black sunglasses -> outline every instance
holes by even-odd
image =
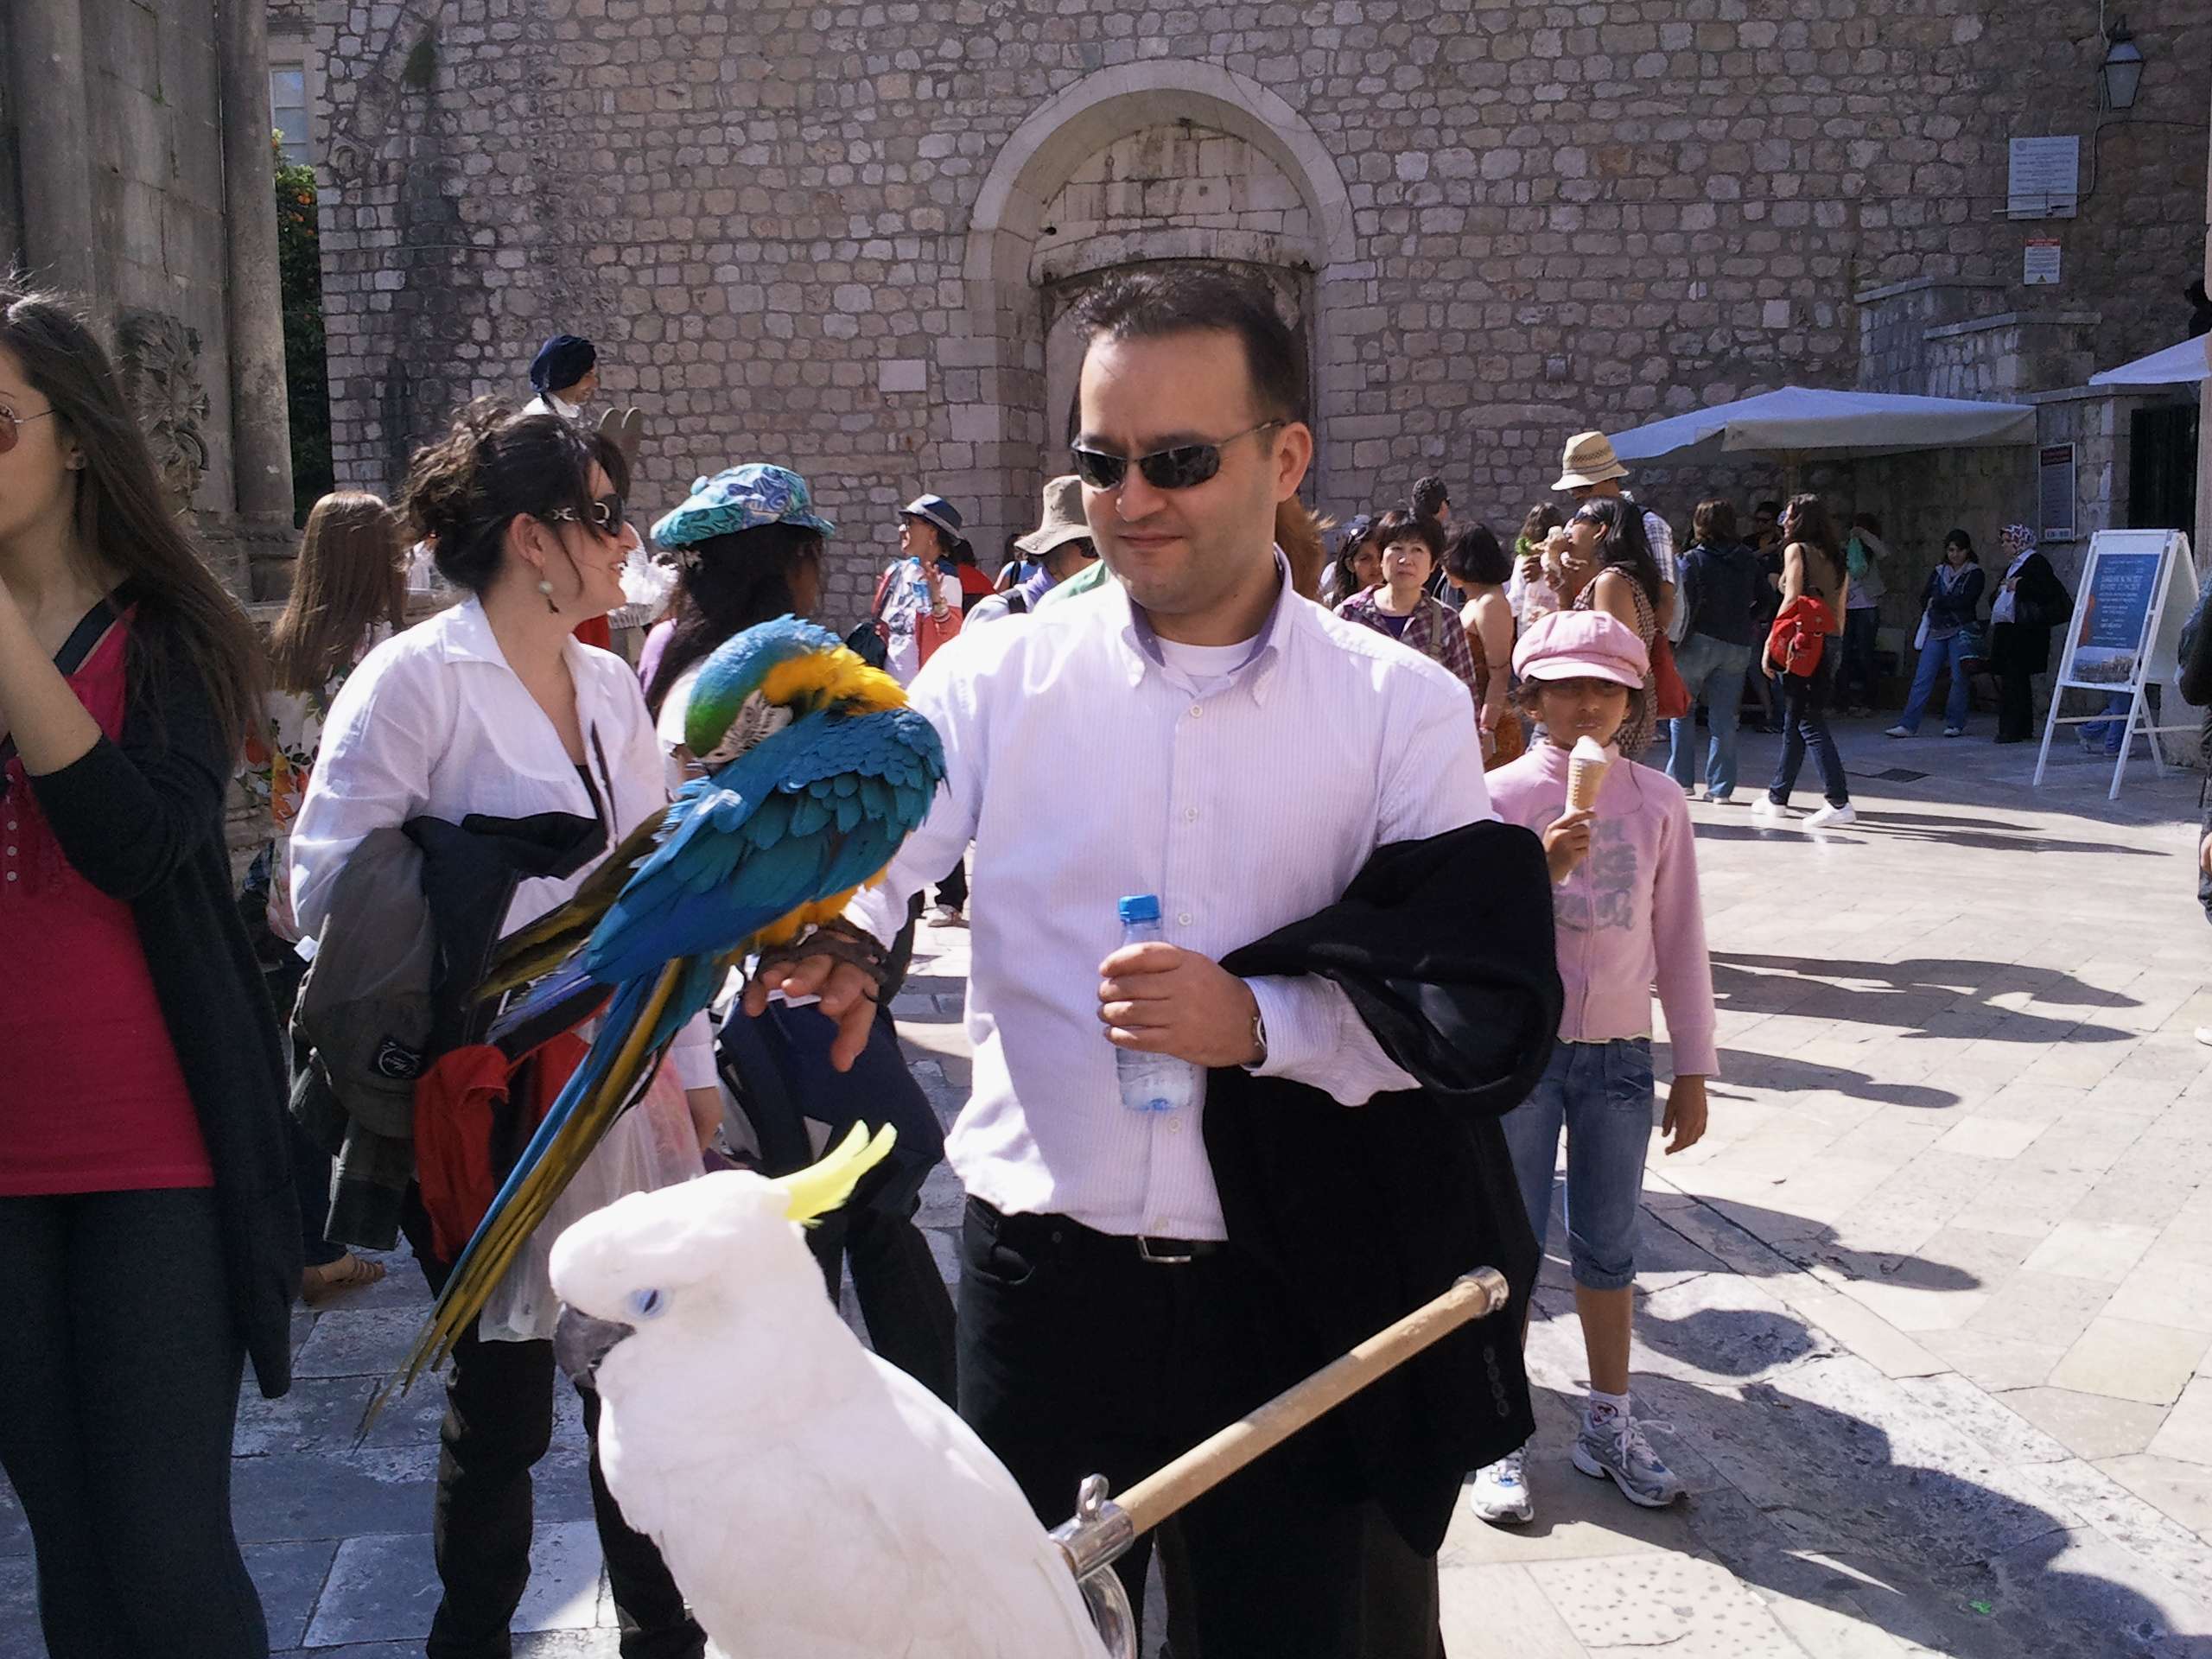
[[[589,501],[582,511],[569,507],[559,508],[545,515],[550,520],[587,524],[600,535],[612,538],[621,535],[625,526],[625,502],[620,494],[609,493]]]
[[[1085,486],[1103,491],[1121,487],[1130,465],[1135,465],[1146,482],[1155,489],[1172,491],[1193,487],[1211,480],[1220,470],[1222,448],[1233,442],[1287,423],[1283,419],[1271,419],[1215,442],[1182,445],[1132,458],[1071,444],[1072,468]]]

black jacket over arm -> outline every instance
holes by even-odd
[[[130,904],[160,1007],[196,1111],[215,1178],[215,1196],[226,1255],[231,1304],[264,1395],[281,1395],[289,1385],[289,1306],[299,1290],[302,1268],[300,1226],[283,1124],[287,1084],[276,1023],[256,958],[232,899],[222,817],[233,756],[197,671],[178,658],[159,620],[141,611],[130,639],[132,674],[120,742],[102,739],[81,759],[58,772],[29,780],[69,863],[98,889]]]
[[[1306,1325],[1292,1336],[1307,1348],[1311,1370],[1446,1289],[1465,1270],[1491,1265],[1507,1275],[1514,1298],[1505,1311],[1464,1328],[1350,1401],[1333,1415],[1357,1463],[1357,1478],[1419,1553],[1440,1547],[1465,1472],[1523,1444],[1533,1431],[1520,1336],[1539,1258],[1497,1119],[1523,1099],[1543,1071],[1562,1012],[1548,875],[1537,837],[1519,827],[1484,822],[1428,839],[1378,849],[1338,904],[1230,955],[1223,965],[1240,976],[1316,973],[1341,987],[1386,1052],[1421,1086],[1348,1109],[1311,1086],[1234,1070],[1211,1071],[1203,1126],[1232,1248],[1250,1251],[1281,1275]]]

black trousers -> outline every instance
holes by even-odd
[[[2009,658],[1999,666],[1997,737],[2008,740],[2024,740],[2034,736],[2033,692],[2034,672],[2023,659]]]
[[[270,1646],[263,1611],[236,1542],[231,1511],[231,1447],[245,1353],[227,1300],[227,1274],[210,1189],[0,1198],[0,1329],[7,1332],[8,1357],[0,1368],[0,1461],[28,1518],[36,1552],[40,1614],[51,1659],[264,1659]]]
[[[949,1406],[956,1403],[956,1353],[954,1307],[928,1243],[912,1219],[916,1206],[910,1205],[903,1216],[867,1205],[842,1207],[807,1231],[806,1240],[823,1273],[831,1300],[838,1300],[847,1266],[874,1351],[927,1387]]]
[[[1304,1363],[1284,1350],[1287,1309],[1281,1289],[1242,1256],[1224,1251],[1177,1266],[1146,1263],[1128,1240],[1110,1240],[1061,1217],[1003,1217],[971,1199],[963,1227],[958,1318],[961,1413],[1013,1473],[1043,1523],[1055,1526],[1072,1514],[1080,1478],[1098,1472],[1120,1491],[1297,1379]],[[1362,1623],[1366,1507],[1344,1487],[1327,1424],[1307,1430],[1183,1510],[1179,1520],[1189,1572],[1170,1593],[1188,1595],[1203,1659],[1365,1659]],[[1139,1613],[1151,1543],[1143,1539],[1116,1565]]]
[[[1877,658],[1878,612],[1872,608],[1847,609],[1840,642],[1843,659],[1836,695],[1838,702],[1844,705],[1872,708],[1878,705],[1878,674]]]
[[[957,909],[965,910],[969,899],[969,880],[965,867],[964,854],[944,879],[938,883],[936,889],[938,904]]]
[[[511,1620],[527,1586],[533,1516],[531,1471],[550,1446],[556,1368],[550,1341],[483,1342],[473,1325],[458,1344],[450,1362],[433,1521],[434,1554],[443,1592],[426,1646],[427,1659],[509,1659]],[[706,1640],[652,1540],[628,1526],[604,1480],[596,1442],[600,1403],[595,1391],[579,1388],[590,1448],[588,1477],[594,1511],[621,1632],[618,1644],[624,1659],[701,1659]],[[427,1223],[412,1192],[404,1224],[434,1293],[442,1288],[450,1268],[430,1255]]]

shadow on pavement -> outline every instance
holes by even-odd
[[[1958,1104],[1961,1096],[1950,1090],[1930,1085],[1881,1082],[1866,1072],[1843,1066],[1815,1063],[1750,1051],[1719,1050],[1721,1091],[1737,1086],[1780,1093],[1832,1091],[1850,1098],[1929,1109],[1940,1109]]]
[[[2034,1043],[2127,1040],[2136,1034],[2121,1029],[1995,1006],[1996,996],[2025,991],[2037,1004],[2099,1009],[2140,1006],[2134,998],[2094,987],[2057,969],[1962,958],[1916,958],[1897,962],[1827,959],[1715,951],[1711,957],[1718,1005],[1737,1012],[1789,1013],[1923,1031],[1940,1020],[1955,1023],[1961,1016],[1986,1015],[1993,1023],[1985,1035],[1999,1040]]]

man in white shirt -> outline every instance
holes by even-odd
[[[1085,299],[1077,465],[1093,539],[1118,581],[1037,612],[1025,626],[965,632],[923,669],[910,695],[944,737],[949,775],[930,818],[849,914],[881,940],[893,936],[908,896],[973,838],[979,895],[965,1028],[974,1047],[973,1091],[948,1147],[969,1195],[960,1284],[961,1408],[1049,1522],[1071,1514],[1079,1478],[1100,1472],[1117,1491],[1295,1379],[1282,1359],[1291,1288],[1230,1247],[1197,1108],[1137,1112],[1121,1103],[1115,1046],[1303,1081],[1351,1109],[1410,1084],[1332,984],[1313,977],[1238,980],[1217,965],[1232,950],[1333,903],[1378,845],[1426,837],[1491,816],[1464,687],[1438,664],[1297,597],[1272,543],[1275,505],[1294,494],[1313,454],[1298,349],[1265,296],[1219,272],[1178,271],[1123,277]],[[1319,1430],[1292,1441],[1183,1513],[1192,1599],[1205,1651],[1349,1659],[1359,1645],[1360,1514]],[[760,1007],[771,985],[822,995],[845,1064],[866,1039],[874,984],[861,968],[817,955],[749,988],[747,1007]],[[1117,899],[1156,893],[1168,942],[1118,949]],[[1143,1547],[1124,1560],[1125,1579],[1141,1586]]]
[[[1579,433],[1568,442],[1563,454],[1562,474],[1552,488],[1567,493],[1576,503],[1594,498],[1619,498],[1634,500],[1620,481],[1630,474],[1601,431]],[[1676,625],[1677,562],[1671,528],[1661,516],[1647,509],[1641,513],[1647,540],[1662,579],[1662,594],[1656,613],[1659,627],[1673,643],[1680,643],[1681,635]]]

